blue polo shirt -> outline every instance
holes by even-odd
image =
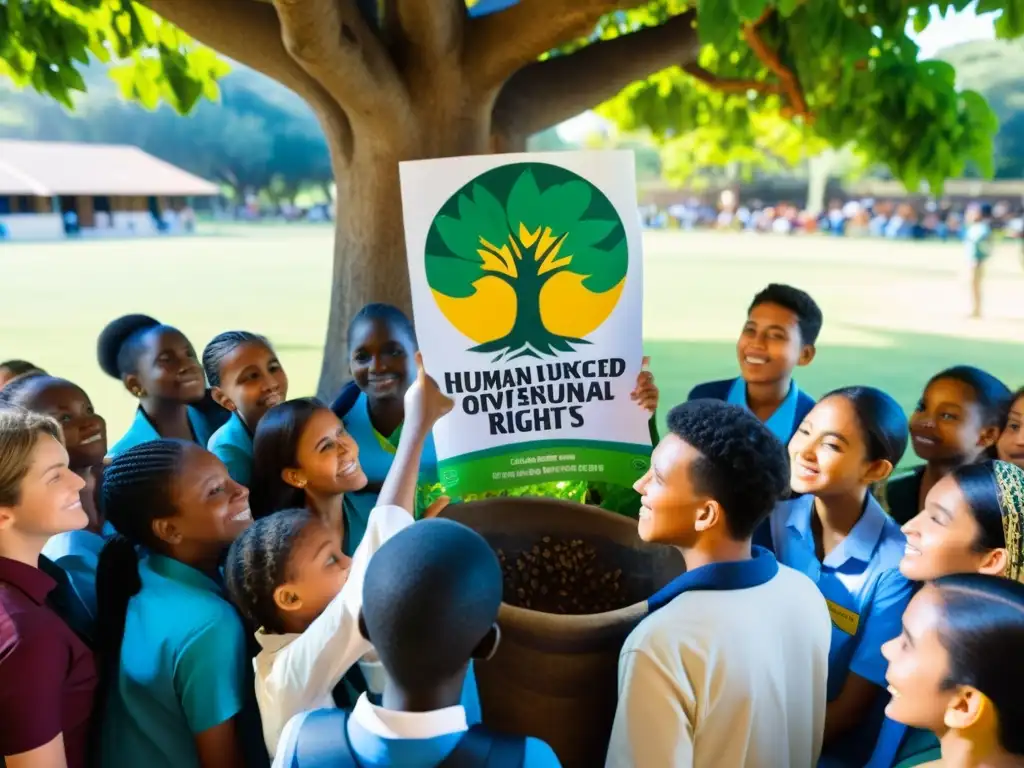
[[[785,445],[790,441],[794,431],[799,425],[796,421],[796,416],[800,391],[795,381],[791,381],[791,385],[786,397],[774,413],[764,423],[765,427],[770,431]],[[733,381],[726,398],[726,402],[748,409],[746,382],[741,376]]]
[[[859,727],[854,728],[823,753],[820,766],[864,766],[876,741],[886,699],[884,693],[887,664],[881,653],[881,645],[900,634],[902,615],[912,594],[912,585],[897,569],[904,552],[906,540],[899,528],[872,496],[868,496],[863,514],[844,541],[821,561],[817,559],[811,525],[814,497],[809,495],[779,503],[770,516],[770,527],[776,556],[780,562],[804,573],[814,581],[825,598],[832,618],[832,637],[829,658],[828,701],[839,696],[849,671],[879,686],[879,704]]]
[[[116,532],[108,521],[103,527],[102,535],[86,530],[80,530],[65,532],[52,536],[43,547],[42,554],[65,571],[74,590],[88,611],[90,621],[94,625],[97,618],[96,576],[100,554],[108,539],[113,537]]]
[[[142,590],[129,600],[119,668],[111,684],[104,713],[101,768],[200,768],[195,736],[232,718],[242,710],[248,657],[243,624],[216,581],[179,561],[152,553],[139,562]]]
[[[253,437],[239,415],[236,411],[225,424],[216,431],[210,439],[207,448],[224,463],[232,479],[246,487],[250,485],[253,466]]]
[[[140,444],[162,438],[140,405],[126,434],[108,451],[107,458],[112,458]],[[189,405],[188,409],[188,417],[195,441],[201,446],[206,447],[210,438],[210,431],[206,420],[198,410]]]

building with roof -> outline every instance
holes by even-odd
[[[95,235],[145,235],[189,226],[192,198],[217,196],[221,191],[216,185],[148,154],[135,146],[0,140],[0,239],[19,240],[64,238],[70,234]]]

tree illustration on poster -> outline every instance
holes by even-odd
[[[427,235],[425,262],[427,281],[441,311],[458,330],[477,343],[469,351],[491,355],[493,362],[527,357],[542,358],[572,351],[607,319],[622,295],[628,264],[626,233],[616,208],[598,188],[568,168],[542,163],[516,163],[495,168],[470,181],[440,208]]]

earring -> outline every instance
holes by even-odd
[[[146,397],[147,393],[143,388],[137,388],[131,393],[138,398]]]
[[[307,483],[306,484],[306,480],[300,480],[298,484],[299,488],[305,488]]]

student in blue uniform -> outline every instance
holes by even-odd
[[[203,372],[191,343],[181,332],[150,317],[136,314],[121,317],[108,324],[100,334],[97,351],[100,368],[110,376],[121,381],[129,392],[139,400],[139,406],[134,420],[128,431],[110,450],[111,458],[138,444],[161,438],[170,438],[190,441],[206,447],[211,433],[207,420],[195,406],[204,400],[206,390]]]
[[[891,479],[886,483],[881,501],[891,516],[902,526],[923,509],[929,492],[941,478],[957,467],[995,457],[995,446],[1004,427],[1012,395],[1008,387],[989,373],[971,366],[956,366],[936,374],[929,382],[910,419],[909,427],[914,453],[926,463],[909,472]]]
[[[267,411],[287,399],[288,378],[273,348],[265,337],[245,331],[229,331],[216,336],[205,348],[203,354],[203,365],[215,401],[232,414],[228,422],[214,433],[206,447],[224,463],[232,478],[237,482],[248,487],[251,481],[253,461],[253,435],[260,420]]]
[[[814,405],[814,400],[799,389],[793,377],[795,367],[809,365],[815,357],[815,345],[823,323],[822,312],[811,296],[799,289],[784,284],[771,284],[755,296],[748,311],[747,320],[737,343],[737,354],[741,375],[734,379],[700,384],[691,391],[688,400],[707,399],[724,400],[752,411],[784,444],[788,442],[806,415]]]
[[[907,541],[897,525],[886,514],[869,492],[871,485],[887,478],[902,457],[907,445],[907,420],[899,404],[885,393],[871,387],[850,387],[834,391],[822,398],[805,418],[789,445],[791,489],[801,496],[778,504],[769,519],[773,549],[780,562],[808,575],[825,597],[832,621],[824,747],[819,766],[861,768],[870,755],[881,725],[885,698],[885,662],[881,653],[882,644],[898,633],[902,614],[911,596],[911,585],[898,568]]]
[[[418,347],[412,323],[398,308],[385,304],[368,304],[354,317],[349,327],[348,336],[352,382],[344,388],[331,407],[358,448],[360,461],[368,481],[363,488],[346,494],[344,503],[348,517],[361,522],[363,528],[393,461],[404,423],[404,396],[415,377],[414,358]],[[432,435],[427,437],[420,465],[421,485],[437,483],[437,459]]]
[[[974,573],[944,576],[924,586],[913,599],[904,616],[902,632],[883,647],[888,666],[886,677],[893,695],[886,711],[889,717],[908,726],[927,730],[940,740],[939,755],[927,765],[965,768],[1024,766],[1024,700],[1021,696],[1024,677],[1021,649],[1024,645],[1024,585],[995,576]]]
[[[492,549],[479,534],[450,520],[428,520],[401,531],[383,545],[368,564],[359,629],[374,646],[388,674],[382,706],[373,705],[364,693],[350,713],[330,709],[297,715],[286,726],[275,766],[282,768],[317,768],[321,766],[379,768],[434,768],[442,763],[484,768],[491,765],[555,768],[561,764],[549,746],[537,739],[498,735],[481,726],[471,727],[460,700],[471,658],[486,660],[495,653],[501,635],[496,622],[502,598],[502,573]]]
[[[53,417],[61,426],[69,458],[69,467],[86,483],[80,493],[82,507],[90,521],[85,528],[56,535],[49,539],[43,549],[43,555],[64,570],[87,612],[85,629],[91,638],[95,629],[96,613],[95,579],[100,553],[106,541],[114,533],[103,517],[96,497],[103,470],[103,460],[107,451],[106,427],[103,418],[96,413],[88,396],[81,388],[71,382],[44,374],[36,374],[19,378],[0,391],[0,405],[12,405]]]
[[[906,551],[900,563],[900,572],[918,585],[957,573],[979,573],[1024,582],[1024,470],[1010,463],[999,461],[987,461],[957,468],[938,482],[929,494],[924,509],[902,529],[907,538]],[[938,739],[929,731],[905,726],[890,719],[885,723],[872,759],[867,765],[871,768],[906,768],[926,763],[939,757]]]
[[[159,440],[138,444],[115,457],[105,472],[102,495],[105,512],[119,534],[104,547],[98,570],[99,635],[98,650],[102,678],[97,712],[102,719],[100,766],[104,768],[134,768],[153,766],[242,768],[244,761],[238,716],[252,690],[244,628],[221,586],[219,564],[227,547],[252,521],[246,489],[233,481],[221,461],[193,442]]]

